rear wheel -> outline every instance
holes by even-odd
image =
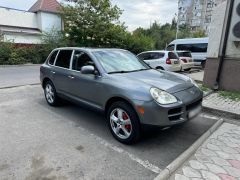
[[[52,106],[56,106],[59,105],[59,101],[60,101],[59,97],[57,95],[56,90],[52,82],[51,81],[47,81],[44,86],[44,92],[47,103]]]
[[[130,144],[134,143],[138,141],[140,137],[140,125],[138,117],[134,109],[128,104],[124,102],[114,102],[109,109],[107,114],[108,122],[109,127],[112,134],[115,138],[116,139],[122,143],[129,144]]]
[[[164,70],[164,68],[162,67],[156,67],[157,70]]]
[[[186,69],[183,70],[185,71],[190,71],[192,69],[190,68]]]
[[[202,68],[205,69],[206,61],[203,61],[201,64]]]

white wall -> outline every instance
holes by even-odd
[[[30,44],[41,44],[41,36],[37,35],[22,34],[18,33],[19,34],[11,33],[7,33],[9,34],[4,34],[4,41],[11,41],[15,43]]]
[[[37,17],[35,13],[28,12],[24,11],[14,10],[12,9],[0,8],[0,25],[12,26],[27,27],[34,28],[38,28]]]
[[[223,26],[225,17],[225,13],[227,5],[227,3],[226,1],[214,8],[214,9],[212,17],[212,21],[211,23],[209,37],[208,52],[207,57],[214,58],[218,58],[219,54],[219,50],[220,48],[223,31]]]
[[[62,24],[61,17],[56,14],[44,12],[38,12],[37,15],[38,13],[39,29],[43,31],[43,32],[46,31],[44,32],[51,31],[53,29],[61,31],[62,29]]]
[[[240,17],[237,13],[236,11],[237,7],[237,6],[240,2],[240,0],[236,0],[233,2],[235,2],[233,10],[232,19],[230,27],[230,34],[229,34],[227,47],[226,54],[227,57],[239,58],[240,60],[240,38],[236,38],[232,33],[232,29],[233,29],[235,24],[240,21]]]

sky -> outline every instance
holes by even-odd
[[[176,2],[179,0],[112,0],[113,4],[118,6],[119,8],[123,10],[123,13],[120,19],[122,21],[120,22],[125,22],[125,24],[128,28],[129,31],[133,31],[135,29],[139,27],[148,28],[155,20],[162,24],[166,23],[167,22],[171,22],[177,12],[177,7],[178,3]],[[0,6],[8,7],[18,9],[24,10],[28,10],[36,1],[37,0],[0,0]]]

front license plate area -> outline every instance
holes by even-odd
[[[201,112],[202,108],[201,106],[197,106],[197,107],[189,111],[188,116],[189,119],[191,119],[195,117],[196,116]]]

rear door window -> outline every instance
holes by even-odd
[[[150,57],[151,55],[151,59],[158,59],[163,58],[165,54],[163,53],[151,53]]]
[[[142,60],[146,60],[150,59],[150,53],[143,53],[139,55],[138,54],[138,58]]]
[[[178,59],[177,55],[175,53],[171,52],[169,52],[168,55],[169,58],[172,59]]]
[[[165,54],[164,53],[152,52],[148,52],[150,53],[145,53],[138,56],[141,60],[151,60],[163,58]]]
[[[51,55],[48,61],[49,64],[52,65],[53,65],[57,55],[58,51],[54,51]]]
[[[56,66],[65,68],[69,68],[70,67],[70,63],[72,54],[72,50],[60,50],[60,51],[57,58],[55,65]]]

